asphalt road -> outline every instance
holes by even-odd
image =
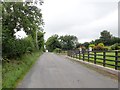
[[[84,66],[77,62],[74,62],[62,56],[57,55],[52,53],[44,53],[35,64],[25,77],[19,84],[17,88],[117,88],[118,86],[118,81],[110,78],[99,73]]]

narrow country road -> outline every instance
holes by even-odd
[[[51,53],[47,52],[49,53],[44,53],[35,64],[25,77],[19,84],[17,88],[118,88],[118,84],[117,80],[115,80],[101,74],[86,67],[77,62],[74,62],[62,56],[61,56]]]

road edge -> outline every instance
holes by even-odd
[[[27,70],[25,70],[27,71],[23,73],[20,77],[15,84],[14,89],[12,90],[16,90],[16,89],[21,81],[24,79],[27,74],[28,72],[29,74],[29,72],[35,64],[39,59],[44,52],[38,52],[40,53],[36,60],[35,59],[33,63],[31,63],[31,64]]]
[[[106,76],[109,76],[110,78],[118,80],[118,75],[119,77],[118,73],[120,73],[120,71],[119,70],[115,70],[107,67],[104,67],[100,65],[95,64],[88,62],[84,61],[74,58],[67,56],[65,57],[68,58],[68,59],[76,61],[84,65],[85,66],[90,68],[98,72],[99,73],[100,73]]]

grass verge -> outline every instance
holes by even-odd
[[[18,82],[19,81],[23,78],[28,71],[36,61],[40,55],[41,54],[43,53],[41,52],[35,52],[31,54],[26,54],[20,58],[19,58],[15,60],[11,60],[8,62],[9,61],[3,62],[2,67],[2,86],[3,90],[6,88],[15,88]]]

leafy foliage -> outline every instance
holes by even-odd
[[[86,42],[82,45],[86,46],[84,47],[88,49],[89,47],[89,42]]]
[[[117,43],[111,46],[111,50],[120,50],[120,43]]]
[[[59,48],[57,48],[53,50],[55,51],[53,52],[57,53],[61,53],[63,51]]]
[[[3,2],[2,5],[2,42],[3,50],[2,48],[3,56],[3,57],[12,58],[19,57],[24,54],[29,52],[30,53],[37,49],[35,44],[37,44],[36,41],[36,31],[40,30],[41,29],[40,26],[44,24],[43,22],[41,10],[30,2]],[[28,37],[23,39],[16,39],[15,34],[16,32],[21,30],[22,28],[25,33],[26,33]],[[38,43],[41,50],[41,47],[43,47],[44,35],[44,33],[41,37],[39,33],[38,38]],[[40,31],[39,32],[40,34]],[[42,34],[42,31],[41,32]]]
[[[3,2],[2,13],[2,20],[3,30],[7,30],[7,31],[3,33],[7,33],[9,36],[13,37],[16,29],[16,31],[19,31],[21,30],[22,27],[23,29],[27,34],[32,34],[30,35],[34,36],[34,33],[33,32],[37,30],[35,29],[39,29],[39,25],[43,24],[42,15],[40,12],[42,11],[35,6],[31,6],[30,4],[32,3],[25,2],[27,3],[19,2]]]
[[[112,45],[116,43],[120,43],[120,38],[118,37],[116,37],[112,36],[112,34],[106,30],[103,31],[99,34],[101,34],[100,38],[95,40],[94,43],[95,44],[102,43],[100,42],[104,43],[104,45],[108,46]]]
[[[93,51],[94,50],[100,51],[107,50],[109,49],[105,47],[103,43],[99,43],[99,44],[93,47]]]
[[[59,36],[55,34],[55,35],[52,36],[48,38],[48,39],[46,43],[46,48],[49,52],[53,52],[55,50],[53,49],[60,48],[61,48],[61,45],[59,41],[59,37],[58,39]]]
[[[35,62],[39,56],[40,56],[41,52],[33,52],[35,53],[27,54],[24,55],[20,58],[18,58],[14,60],[14,59],[9,62],[6,60],[3,62],[1,63],[3,63],[2,70],[2,87],[3,89],[1,90],[7,90],[5,88],[16,88],[16,84],[17,85],[19,80],[23,78],[23,77],[28,71]],[[14,89],[10,89],[12,90]]]
[[[70,50],[75,48],[78,43],[78,38],[76,36],[70,35],[66,35],[64,36],[60,36],[60,41],[62,48],[62,50]]]
[[[88,46],[93,48],[95,45],[96,44],[91,44]]]
[[[105,46],[104,43],[99,43],[98,46],[100,46],[104,47]]]
[[[83,45],[81,43],[77,43],[76,46],[76,48],[79,48]]]
[[[46,49],[51,52],[55,50],[57,48],[61,49],[62,50],[70,50],[75,48],[78,43],[78,40],[76,36],[71,35],[59,36],[56,34],[48,38],[47,42],[46,43]]]
[[[110,46],[117,43],[120,43],[120,38],[118,37],[114,37],[109,31],[105,30],[100,33],[100,38],[99,39],[95,39],[93,42],[93,40],[90,42],[86,42],[81,45],[84,45],[87,49],[88,47],[88,46],[93,48],[94,46],[99,44],[101,44],[99,43],[103,44],[103,46]],[[101,42],[102,42],[103,43],[101,43]],[[102,45],[100,45],[100,46],[101,46]]]
[[[28,37],[24,39],[10,39],[6,42],[3,42],[4,45],[3,48],[2,52],[3,50],[3,57],[11,58],[20,56],[26,53],[27,52],[31,52],[35,50],[34,42],[33,41],[32,37],[28,36],[30,37]]]
[[[46,33],[42,32],[39,31],[37,34],[38,38],[37,37],[38,41],[38,45],[39,49],[45,51],[44,46],[44,34]]]

